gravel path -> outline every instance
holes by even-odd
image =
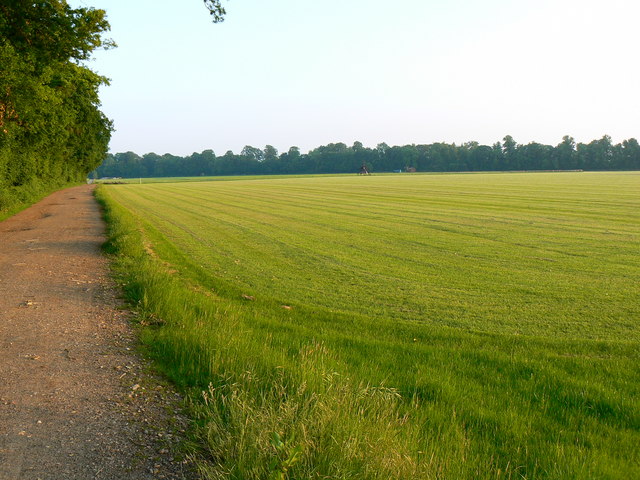
[[[25,211],[0,223],[0,479],[108,479],[195,478],[176,450],[185,421],[179,412],[180,398],[152,374],[135,352],[135,339],[128,325],[128,313],[119,307],[118,293],[109,276],[107,259],[99,251],[105,235],[98,205],[92,195],[93,186],[88,185],[61,190]]]

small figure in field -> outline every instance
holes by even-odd
[[[361,175],[370,175],[370,174],[365,163],[363,163],[358,174]]]

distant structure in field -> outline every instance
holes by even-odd
[[[363,163],[362,166],[361,166],[358,174],[361,175],[370,175],[370,172],[369,172],[365,163]]]

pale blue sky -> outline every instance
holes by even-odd
[[[557,145],[565,133],[585,142],[609,133],[615,142],[640,135],[640,67],[638,62],[640,2],[616,0],[393,0],[223,0],[228,13],[225,23],[213,25],[201,0],[74,0],[72,4],[106,9],[118,49],[98,53],[89,66],[112,79],[112,85],[102,90],[103,110],[116,122],[110,150],[183,154],[210,149],[221,155],[230,149],[237,153],[247,144],[262,148],[268,143],[283,151],[295,144],[305,151],[326,143],[363,141],[364,145],[478,141],[489,145],[509,134],[520,143],[535,141]]]

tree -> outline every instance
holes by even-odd
[[[631,138],[622,142],[622,149],[620,157],[614,166],[618,169],[625,170],[640,170],[640,145],[635,138]]]
[[[611,142],[611,137],[604,135],[600,140],[594,140],[588,144],[579,143],[577,147],[577,155],[579,159],[578,161],[582,168],[589,170],[607,170],[613,168],[614,147]]]
[[[561,143],[556,146],[553,155],[554,159],[550,169],[574,169],[578,168],[577,163],[578,157],[577,159],[576,144],[572,136],[565,135],[563,138]]]
[[[0,37],[20,54],[30,57],[30,61],[42,67],[57,62],[65,63],[71,60],[77,62],[88,59],[94,50],[100,47],[109,48],[115,46],[114,42],[101,36],[110,29],[105,11],[91,8],[71,8],[65,0],[51,0],[34,2],[25,0],[14,0],[0,4]]]
[[[596,141],[598,148],[598,153],[601,160],[601,169],[607,169],[611,168],[613,164],[614,152],[614,148],[611,137],[608,135],[604,135],[601,139]]]
[[[254,160],[261,163],[264,159],[264,153],[261,149],[247,145],[241,150],[241,155],[250,159]]]
[[[383,171],[385,170],[390,171],[396,168],[390,168],[387,156],[387,153],[390,147],[384,142],[380,142],[374,150],[374,165],[375,169]]]
[[[504,151],[501,142],[497,142],[492,145],[492,149],[494,154],[494,161],[491,170],[500,170],[504,164]]]
[[[22,0],[0,2],[0,113],[0,191],[48,191],[67,182],[81,180],[105,158],[112,127],[111,123],[100,110],[98,88],[108,81],[82,64],[97,47],[113,47],[113,42],[102,37],[109,27],[104,11],[90,8],[71,8],[65,0],[52,0],[33,2]]]
[[[485,145],[477,145],[469,150],[468,166],[470,170],[479,171],[488,171],[493,170],[495,161],[495,152],[493,148]]]
[[[505,170],[513,170],[517,168],[517,158],[516,160],[517,145],[513,138],[509,134],[503,138],[503,158],[504,164],[500,167]]]
[[[553,156],[553,147],[535,142],[531,142],[526,145],[522,145],[518,148],[519,168],[526,170],[549,170],[549,163]]]
[[[266,145],[263,151],[263,157],[264,161],[274,161],[278,159],[278,152],[276,148],[270,145]]]
[[[225,9],[221,6],[220,0],[204,0],[205,5],[212,17],[213,22],[216,23],[223,22],[225,17],[226,13]]]
[[[296,146],[291,146],[288,151],[289,158],[290,157],[294,159],[298,159],[300,156],[301,155],[300,148]]]

